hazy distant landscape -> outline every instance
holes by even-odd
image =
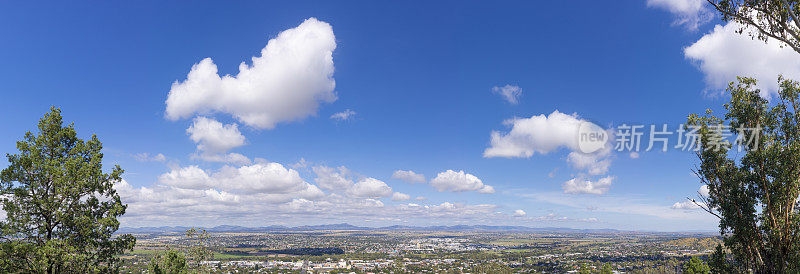
[[[353,272],[357,273],[378,272],[407,273],[432,272],[469,272],[492,273],[523,272],[545,272],[560,273],[585,270],[598,271],[605,269],[630,273],[659,273],[678,270],[692,257],[707,257],[722,240],[714,233],[676,233],[630,232],[610,230],[511,227],[505,226],[462,226],[366,228],[343,224],[291,227],[277,226],[252,228],[236,226],[220,226],[208,229],[207,248],[213,253],[212,257],[199,263],[212,271],[277,272],[295,272],[303,270],[326,272]],[[137,244],[133,251],[124,255],[123,271],[130,270],[134,272],[145,269],[152,257],[169,246],[187,246],[182,227],[150,227],[134,229],[120,229],[125,233],[131,233],[137,237]]]

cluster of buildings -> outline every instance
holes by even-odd
[[[411,240],[406,244],[402,244],[398,245],[397,249],[408,252],[431,252],[446,251],[450,252],[457,251],[485,251],[499,248],[500,247],[477,244],[465,238],[425,238],[423,239],[415,239]]]
[[[381,259],[375,260],[351,260],[347,261],[343,259],[336,261],[329,260],[325,262],[297,261],[279,261],[275,260],[263,261],[244,260],[230,261],[204,261],[200,263],[210,269],[224,269],[237,268],[260,269],[304,270],[311,271],[329,271],[337,269],[353,269],[364,270],[389,267],[394,263],[394,260],[385,260]]]

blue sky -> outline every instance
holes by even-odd
[[[0,86],[4,100],[0,100],[0,153],[15,153],[15,143],[54,104],[85,138],[96,133],[105,144],[105,165],[120,164],[126,171],[118,190],[129,207],[122,226],[237,224],[251,226],[278,224],[293,225],[347,222],[360,225],[505,224],[545,227],[608,228],[639,230],[716,230],[716,220],[694,208],[675,204],[697,195],[700,184],[690,170],[697,162],[691,152],[640,152],[638,157],[612,150],[590,159],[608,165],[593,172],[569,158],[574,149],[557,136],[517,140],[536,151],[531,155],[486,157],[484,152],[492,146],[492,131],[507,137],[513,127],[503,121],[541,118],[556,124],[554,111],[576,121],[588,121],[609,129],[624,124],[668,124],[674,128],[690,114],[719,108],[725,101],[724,84],[743,74],[759,77],[765,98],[772,95],[777,74],[800,75],[796,56],[778,48],[776,43],[758,43],[731,33],[735,26],[721,22],[699,0],[532,2],[485,3],[458,1],[377,3],[373,1],[265,2],[206,2],[50,3],[45,6],[19,2],[0,4]],[[238,76],[242,61],[254,70],[251,76],[221,84],[204,78],[174,100],[175,114],[170,116],[168,100],[202,59],[211,58],[220,75]],[[252,63],[271,39],[277,48],[261,67]],[[398,169],[424,175],[425,180],[413,183],[392,176]],[[514,104],[492,89],[506,86],[521,91]],[[567,182],[574,179],[591,189],[568,189]],[[269,116],[275,123],[241,117],[248,114]],[[524,134],[550,134],[541,128],[521,129]],[[331,116],[349,110],[354,114],[340,120]],[[279,34],[292,29],[297,35],[281,40]],[[555,148],[540,148],[549,139]],[[612,183],[598,186],[603,177]]]

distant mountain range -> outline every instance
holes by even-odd
[[[208,232],[221,233],[252,232],[289,232],[342,230],[361,231],[436,231],[461,232],[552,232],[593,233],[615,233],[632,232],[613,229],[578,229],[551,227],[537,228],[521,226],[505,226],[471,225],[435,226],[405,226],[397,225],[382,227],[366,227],[356,226],[345,223],[335,224],[288,227],[288,226],[275,225],[260,227],[249,227],[229,225],[221,225],[210,228],[206,228]],[[163,226],[161,227],[141,227],[135,228],[125,227],[121,228],[116,232],[119,234],[134,233],[183,232],[191,227],[181,226]],[[697,232],[674,232],[677,233],[709,233],[707,232],[695,231]]]

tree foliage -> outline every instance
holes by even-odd
[[[704,116],[690,115],[688,123],[699,128],[701,151],[697,153],[701,163],[697,173],[703,183],[708,186],[709,196],[697,204],[720,219],[720,227],[725,245],[731,252],[736,265],[732,267],[741,271],[752,270],[758,273],[783,273],[800,271],[800,247],[798,239],[800,231],[800,216],[796,207],[800,185],[800,118],[797,114],[800,86],[797,82],[780,79],[779,100],[772,105],[760,96],[754,79],[740,77],[736,83],[731,83],[728,89],[732,100],[724,105],[727,112],[723,117],[715,117],[709,109]],[[742,145],[734,147],[717,144],[726,136],[735,134],[743,138]],[[737,129],[758,129],[743,135]],[[726,123],[730,125],[729,130],[721,126]]]
[[[700,259],[697,257],[692,257],[689,262],[685,265],[683,269],[683,273],[688,274],[706,274],[710,273],[710,269],[708,265]]]
[[[150,271],[154,273],[173,274],[187,273],[191,270],[194,273],[204,273],[209,271],[202,264],[203,261],[213,258],[213,254],[209,248],[207,242],[209,237],[205,229],[199,228],[191,228],[186,230],[185,235],[186,244],[170,247],[165,251],[161,252],[152,258],[148,267]]]
[[[152,258],[148,268],[149,268],[149,271],[155,274],[181,274],[188,273],[188,269],[186,259],[183,253],[174,249],[170,249],[165,252],[157,255]]]
[[[113,188],[114,183],[120,181],[123,170],[116,165],[109,174],[102,171],[102,143],[93,135],[87,142],[78,138],[73,125],[64,126],[60,110],[54,107],[38,123],[38,135],[27,131],[22,141],[17,142],[18,154],[7,154],[9,166],[0,172],[0,201],[7,216],[0,223],[0,272],[73,273],[100,272],[111,272],[117,270],[118,260],[115,255],[132,248],[136,240],[130,235],[112,236],[119,226],[117,218],[125,213],[126,206]]]
[[[186,231],[185,235],[188,241],[186,251],[189,260],[199,265],[201,262],[212,258],[211,250],[207,247],[208,235],[206,230],[201,228],[191,228]]]
[[[738,84],[730,83],[731,102],[725,106],[728,112],[724,119],[709,117],[705,119],[695,116],[695,120],[702,124],[725,121],[735,122],[739,125],[758,125],[767,130],[761,136],[763,144],[747,147],[742,158],[728,159],[724,153],[704,153],[701,157],[703,164],[699,174],[709,185],[711,194],[704,209],[720,217],[720,228],[735,263],[731,263],[722,247],[718,247],[711,260],[711,266],[715,272],[726,273],[749,269],[759,272],[773,272],[800,271],[798,249],[798,215],[797,210],[798,184],[798,137],[797,102],[798,82],[780,79],[779,102],[773,106],[753,92],[755,80],[748,78],[739,78]],[[732,21],[740,24],[739,33],[747,32],[750,37],[764,41],[774,39],[800,53],[800,0],[706,0],[721,14],[723,21]]]
[[[731,263],[729,262],[727,254],[721,245],[717,245],[715,251],[713,252],[708,264],[711,272],[714,273],[733,273],[733,268]]]
[[[800,54],[800,16],[800,3],[796,0],[707,0],[720,14],[724,21],[733,21],[741,24],[740,34],[748,27],[752,28],[747,33],[753,38],[766,41],[770,38],[775,39],[790,47]]]

